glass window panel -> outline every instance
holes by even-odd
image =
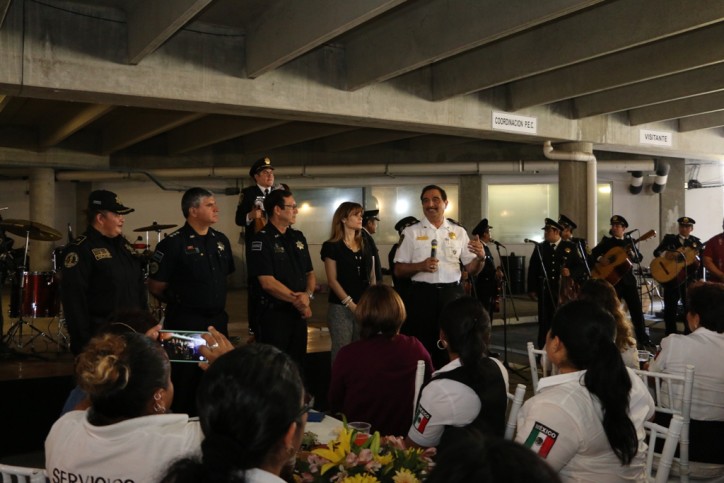
[[[317,189],[293,189],[294,198],[299,210],[294,228],[303,232],[310,245],[320,245],[329,238],[331,230],[331,221],[335,211],[342,202],[351,201],[362,204],[363,192],[361,188],[321,188]]]

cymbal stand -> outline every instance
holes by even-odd
[[[503,281],[501,293],[502,304],[501,312],[503,323],[503,364],[505,368],[527,381],[527,378],[520,369],[515,369],[510,366],[508,359],[508,336],[507,327],[508,323],[507,310],[507,300],[510,299],[513,312],[516,321],[520,321],[516,308],[510,285],[509,268],[510,258],[506,256],[506,264],[501,264],[503,272]],[[501,245],[496,243],[496,249],[499,260],[502,260],[500,251]]]
[[[27,267],[27,261],[29,245],[30,232],[26,231],[25,245],[22,269],[19,283],[18,298],[18,312],[19,318],[9,329],[3,341],[9,346],[14,345],[21,349],[26,346],[31,345],[38,337],[42,337],[57,345],[60,343],[51,336],[23,318],[23,297],[25,289],[25,278],[24,273]],[[24,345],[23,341],[23,329],[24,325],[28,327],[33,335]]]

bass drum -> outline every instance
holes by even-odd
[[[58,282],[54,272],[24,272],[16,277],[12,285],[10,310],[9,315],[14,318],[25,316],[34,318],[53,317],[58,316],[60,303],[59,298]]]

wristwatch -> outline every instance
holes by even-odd
[[[313,291],[309,291],[308,293],[307,291],[310,300],[314,300],[314,293]]]

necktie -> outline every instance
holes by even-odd
[[[269,193],[269,188],[266,188],[264,191],[264,196],[266,197]]]
[[[551,243],[551,247],[554,252],[556,248],[556,244],[555,243]]]

